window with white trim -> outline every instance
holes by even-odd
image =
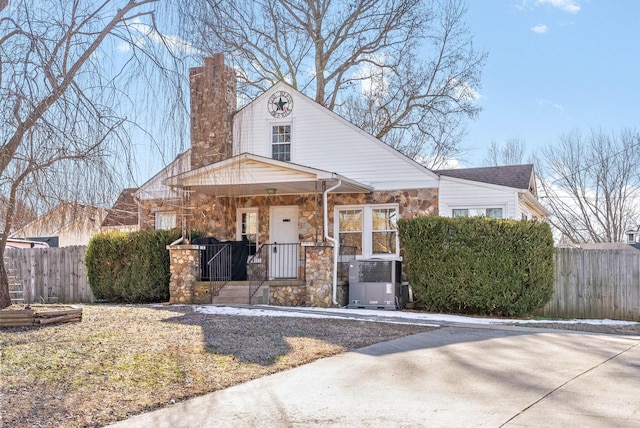
[[[398,209],[397,205],[368,205],[360,206],[335,207],[335,214],[336,224],[334,228],[341,247],[354,247],[356,255],[366,257],[399,256],[399,249],[397,227]]]
[[[159,212],[155,214],[155,230],[168,230],[176,228],[177,224],[176,212]]]
[[[259,232],[258,217],[259,212],[257,208],[252,208],[248,209],[237,209],[237,219],[236,223],[237,227],[237,239],[240,241],[248,241],[249,255],[253,255],[256,253],[258,246],[258,230]]]
[[[503,208],[462,208],[458,209],[452,209],[452,218],[461,217],[486,217],[496,219],[503,219]]]
[[[277,160],[289,162],[291,161],[291,127],[290,123],[285,125],[272,125],[272,158]]]

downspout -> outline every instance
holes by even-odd
[[[332,291],[332,303],[337,306],[338,305],[337,298],[337,273],[339,250],[339,241],[329,236],[328,229],[328,205],[327,198],[330,191],[334,190],[339,187],[343,183],[339,178],[337,184],[327,189],[323,193],[323,209],[324,235],[325,239],[333,243],[333,268]]]

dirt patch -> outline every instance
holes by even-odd
[[[38,327],[0,329],[0,427],[98,427],[162,406],[310,362],[317,359],[380,342],[433,329],[425,326],[363,322],[352,320],[226,316],[216,316],[197,313],[190,307],[110,306],[84,305],[82,322]]]

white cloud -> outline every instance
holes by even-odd
[[[139,47],[146,45],[148,39],[149,40],[157,44],[165,44],[167,48],[175,53],[180,52],[188,54],[198,53],[196,49],[189,43],[187,41],[176,36],[159,34],[154,28],[143,22],[138,18],[137,18],[128,24],[133,34],[137,33],[138,35],[133,38],[133,43]],[[131,49],[131,45],[123,42],[116,47],[121,52],[129,52]]]
[[[577,14],[580,10],[580,6],[573,0],[538,0],[538,4],[546,4],[560,9],[566,12],[573,14]]]
[[[123,43],[125,42],[118,44],[117,47],[116,47],[119,52],[123,52],[126,53],[130,51],[131,50],[131,46],[127,43]]]
[[[545,99],[537,99],[537,104],[541,106],[549,106],[563,114],[565,113],[565,108],[561,105]]]
[[[469,101],[473,101],[477,100],[481,98],[481,94],[472,87],[468,83],[459,81],[456,79],[451,79],[450,83],[453,87],[455,96],[460,100]]]
[[[543,24],[539,24],[535,26],[530,29],[535,33],[540,34],[544,34],[548,32],[548,28],[547,25]]]

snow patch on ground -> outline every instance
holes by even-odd
[[[259,305],[251,307],[221,306],[208,305],[204,306],[194,306],[195,310],[200,313],[213,315],[281,317],[314,318],[347,319],[370,321],[404,323],[411,323],[411,321],[457,323],[480,324],[507,324],[522,323],[531,324],[556,323],[575,324],[580,323],[596,325],[615,325],[619,326],[639,324],[637,322],[603,319],[544,320],[522,319],[485,318],[455,315],[398,311],[338,308],[286,307]]]

